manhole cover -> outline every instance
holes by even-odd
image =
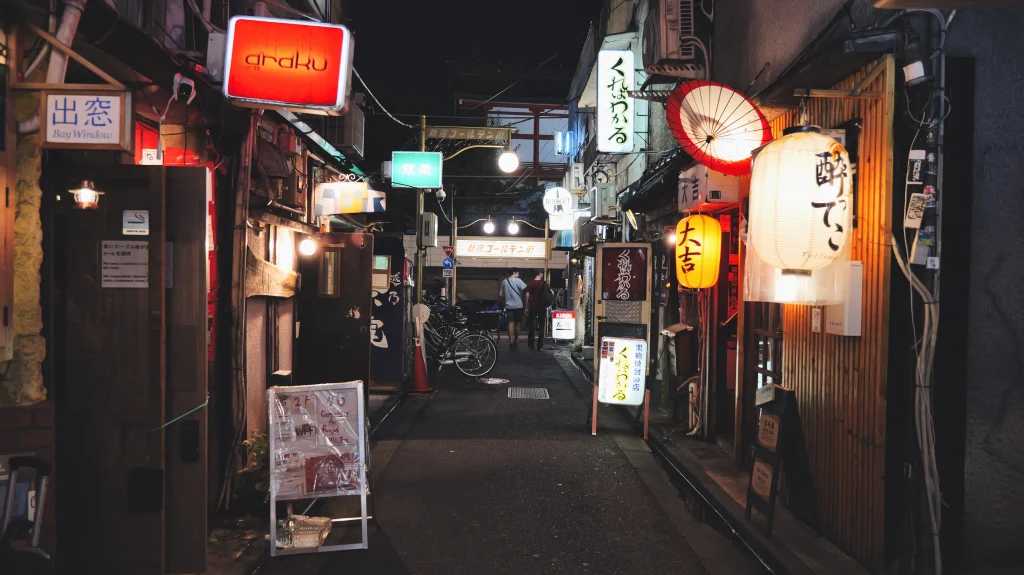
[[[513,387],[508,388],[508,397],[516,399],[550,399],[550,398],[547,388],[535,388]]]
[[[719,449],[712,447],[694,447],[690,449],[696,457],[701,460],[707,460],[725,457],[725,454]]]
[[[490,377],[486,378],[480,378],[477,380],[484,384],[493,385],[501,385],[510,383],[510,380],[502,378],[497,378]]]

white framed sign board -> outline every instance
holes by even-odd
[[[274,387],[267,390],[269,419],[270,494],[270,534],[271,556],[368,548],[367,476],[368,456],[365,407],[362,381],[303,386]],[[277,548],[276,501],[309,500],[341,496],[358,496],[361,500],[361,516],[356,518],[331,518],[334,524],[342,521],[361,520],[362,543],[352,544],[321,545],[316,547]]]
[[[599,368],[598,375],[598,399],[601,403],[634,406],[644,403],[645,395],[645,377],[647,361],[647,342],[641,339],[608,337],[602,337],[598,354]]]

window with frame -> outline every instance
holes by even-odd
[[[372,289],[380,291],[387,290],[390,284],[390,277],[391,257],[384,255],[375,255],[372,273]]]
[[[341,252],[337,249],[324,249],[321,255],[319,270],[319,288],[318,290],[320,297],[340,297],[340,266]]]

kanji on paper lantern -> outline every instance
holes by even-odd
[[[847,151],[838,142],[822,134],[817,127],[803,126],[787,130],[784,136],[766,145],[755,157],[751,176],[748,231],[754,251],[761,260],[785,274],[808,275],[812,271],[829,265],[844,255],[852,228],[852,171]]]
[[[684,287],[692,289],[703,289],[716,285],[719,276],[722,236],[721,226],[716,218],[702,214],[697,214],[686,217],[678,223],[676,234],[676,269],[678,282]]]

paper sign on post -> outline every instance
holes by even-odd
[[[101,248],[101,288],[148,288],[149,272],[149,247],[147,241],[103,241]]]

